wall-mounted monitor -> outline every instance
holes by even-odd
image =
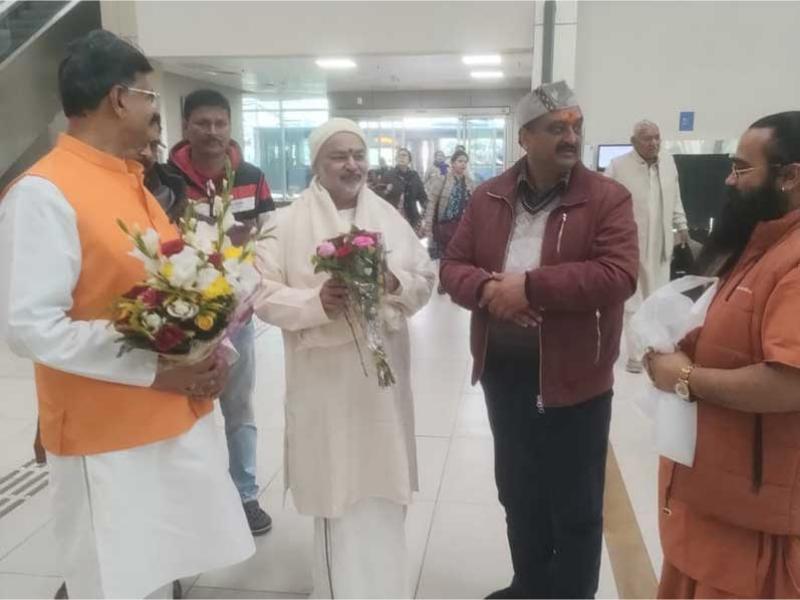
[[[627,153],[632,149],[632,145],[628,144],[601,144],[597,146],[597,170],[601,172],[605,171],[613,159]]]

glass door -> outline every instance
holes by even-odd
[[[506,149],[506,117],[466,117],[465,121],[466,139],[466,150],[470,157],[470,169],[475,179],[480,182],[500,174],[506,167],[505,155]]]

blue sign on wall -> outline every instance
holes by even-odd
[[[679,125],[679,131],[694,131],[694,118],[695,114],[694,111],[686,111],[684,112],[680,112]]]

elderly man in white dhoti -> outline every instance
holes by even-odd
[[[153,352],[138,350],[119,356],[116,332],[108,325],[113,301],[145,277],[141,262],[128,255],[132,244],[116,224],[116,219],[155,230],[166,240],[178,234],[153,196],[144,188],[142,166],[127,158],[146,143],[157,96],[150,83],[151,64],[137,49],[107,31],[97,30],[71,44],[59,69],[59,91],[69,126],[52,151],[39,161],[0,198],[0,334],[15,352],[34,361],[42,441],[48,455],[57,546],[69,595],[74,598],[120,598],[171,597],[172,580],[245,560],[255,549],[239,497],[229,475],[222,433],[213,423],[211,401],[224,386],[228,367],[216,357],[194,367],[169,367]]]
[[[278,211],[275,239],[265,242],[259,255],[265,290],[255,309],[259,317],[283,329],[287,378],[285,482],[300,513],[315,516],[314,597],[410,597],[404,530],[405,510],[418,486],[411,382],[409,337],[406,320],[429,301],[435,275],[425,248],[399,212],[365,186],[368,166],[365,134],[354,122],[344,119],[332,119],[313,132],[309,140],[314,177],[308,189],[288,208]],[[383,338],[397,384],[382,389],[371,365],[365,378],[352,334],[343,315],[347,300],[347,290],[323,273],[315,274],[311,259],[319,243],[347,231],[353,226],[381,233],[386,247],[389,274],[382,306]]]

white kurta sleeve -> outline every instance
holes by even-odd
[[[299,331],[324,325],[331,322],[324,310],[320,298],[321,285],[314,288],[297,288],[288,286],[284,267],[283,252],[279,229],[276,236],[259,243],[257,251],[257,267],[262,277],[261,290],[254,304],[255,314],[261,319],[286,331]]]
[[[388,294],[385,299],[389,304],[399,307],[405,316],[410,316],[414,314],[426,305],[430,298],[435,280],[435,271],[427,251],[408,224],[403,219],[399,226],[403,229],[399,233],[403,236],[402,252],[388,252],[387,259],[389,270],[396,276],[400,283],[400,289],[394,294]]]
[[[143,387],[151,386],[157,370],[157,354],[137,349],[118,358],[117,333],[110,328],[108,320],[75,321],[67,314],[73,304],[72,294],[81,273],[81,247],[75,212],[57,187],[45,179],[29,176],[23,178],[12,187],[0,204],[0,335],[18,355],[58,370],[92,379]]]

